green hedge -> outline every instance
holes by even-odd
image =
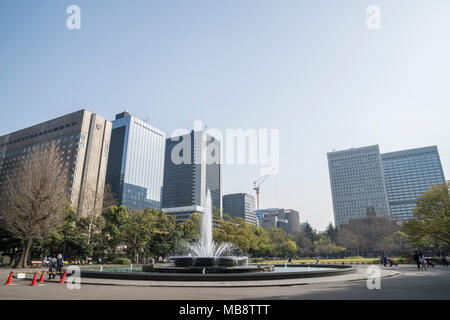
[[[131,264],[131,260],[127,258],[118,258],[120,259],[116,259],[114,263],[116,264],[127,265]]]

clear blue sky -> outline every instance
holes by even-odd
[[[1,0],[0,5],[0,135],[84,108],[112,119],[116,113],[126,109],[169,134],[176,128],[192,129],[194,120],[202,120],[209,128],[280,129],[281,144],[279,173],[269,178],[261,188],[262,207],[290,207],[300,211],[302,221],[307,220],[320,231],[333,218],[326,152],[379,143],[382,152],[432,145],[438,146],[446,177],[450,179],[450,2],[446,0],[415,1],[407,0],[319,0],[311,1],[289,0],[278,1],[246,0],[127,1],[123,0],[53,0],[39,1]],[[252,183],[259,174],[259,166],[225,165],[223,174],[224,193],[252,192]],[[371,31],[366,28],[366,9],[372,3],[381,7],[381,30]],[[71,3],[81,7],[81,30],[68,30],[66,9]]]

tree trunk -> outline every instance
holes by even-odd
[[[30,253],[31,243],[32,245],[32,239],[26,239],[24,245],[22,254],[19,260],[18,265],[22,267],[22,268],[26,268],[28,266],[27,262],[29,253]]]

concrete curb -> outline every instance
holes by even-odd
[[[355,282],[360,281],[366,281],[368,276],[359,269],[355,273],[344,275],[331,277],[290,279],[280,280],[254,281],[209,282],[185,282],[175,281],[171,282],[155,281],[139,281],[140,283],[136,281],[109,279],[88,280],[81,278],[81,284],[87,285],[104,286],[145,287],[161,287],[184,288],[188,287],[195,288],[241,288],[264,287],[283,287],[329,283]],[[384,274],[380,278],[388,278],[400,275],[401,273],[397,271],[384,270]],[[46,283],[57,283],[57,280],[46,280]],[[359,278],[353,279],[347,277],[357,276]]]

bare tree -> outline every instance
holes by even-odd
[[[36,147],[27,154],[15,168],[10,171],[6,179],[5,187],[1,195],[0,206],[0,212],[1,222],[6,230],[24,242],[22,253],[18,265],[22,267],[27,267],[27,260],[33,240],[48,233],[57,231],[62,227],[65,214],[68,204],[67,180],[64,176],[69,174],[63,169],[60,152],[55,144],[50,144]]]
[[[83,216],[80,218],[79,225],[81,232],[87,236],[89,244],[91,240],[93,234],[100,232],[104,222],[103,223],[104,218],[101,217],[103,196],[97,193],[94,188],[90,187],[84,198],[83,207]]]

